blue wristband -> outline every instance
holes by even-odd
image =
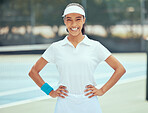
[[[48,96],[49,94],[53,89],[48,83],[44,83],[41,88],[41,90],[47,94]]]

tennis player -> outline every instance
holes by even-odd
[[[41,89],[44,92],[54,98],[58,97],[56,102],[55,113],[102,113],[97,96],[101,96],[105,94],[108,90],[116,84],[116,83],[122,76],[125,72],[125,69],[121,63],[112,55],[108,49],[103,46],[100,42],[89,39],[84,33],[84,26],[86,18],[84,8],[80,4],[76,3],[70,3],[65,9],[63,15],[63,19],[65,24],[67,28],[68,34],[64,39],[57,42],[52,43],[42,55],[41,57],[35,64],[30,71],[29,75],[33,80]],[[39,74],[40,71],[44,68],[47,63],[52,63],[56,64],[58,71],[60,75],[59,85],[57,89],[53,89],[48,83],[43,80]],[[110,79],[99,89],[95,87],[96,85],[93,74],[94,74],[95,70],[98,65],[101,61],[105,61],[110,67],[114,69],[114,72]]]

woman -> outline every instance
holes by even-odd
[[[105,94],[121,77],[125,72],[125,70],[121,63],[99,42],[90,39],[84,34],[85,14],[84,8],[79,4],[75,3],[71,3],[65,8],[63,16],[66,27],[69,34],[62,40],[55,42],[43,53],[42,57],[38,60],[29,73],[29,75],[33,80],[41,89],[43,91],[48,95],[54,98],[58,97],[55,110],[55,113],[102,113],[97,97],[97,96],[101,96]],[[115,70],[112,76],[102,88],[99,89],[95,88],[96,84],[94,80],[93,74],[97,66],[101,61],[104,61],[111,67]],[[58,89],[54,90],[49,84],[44,82],[39,73],[45,66],[49,62],[55,63],[59,72],[60,76],[59,85]]]

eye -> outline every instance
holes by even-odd
[[[82,19],[81,18],[77,18],[76,21],[81,21]]]
[[[71,21],[71,19],[67,19],[67,21]]]

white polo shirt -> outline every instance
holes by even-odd
[[[85,86],[91,84],[95,86],[96,84],[94,78],[94,73],[97,66],[101,61],[103,61],[108,58],[111,54],[102,44],[97,41],[96,41],[89,39],[85,34],[85,38],[78,44],[76,48],[73,45],[67,38],[67,35],[64,39],[57,42],[52,43],[48,49],[44,52],[42,56],[46,61],[50,62],[55,63],[60,75],[59,85],[63,85],[66,86],[69,93],[76,94],[84,94]]]

